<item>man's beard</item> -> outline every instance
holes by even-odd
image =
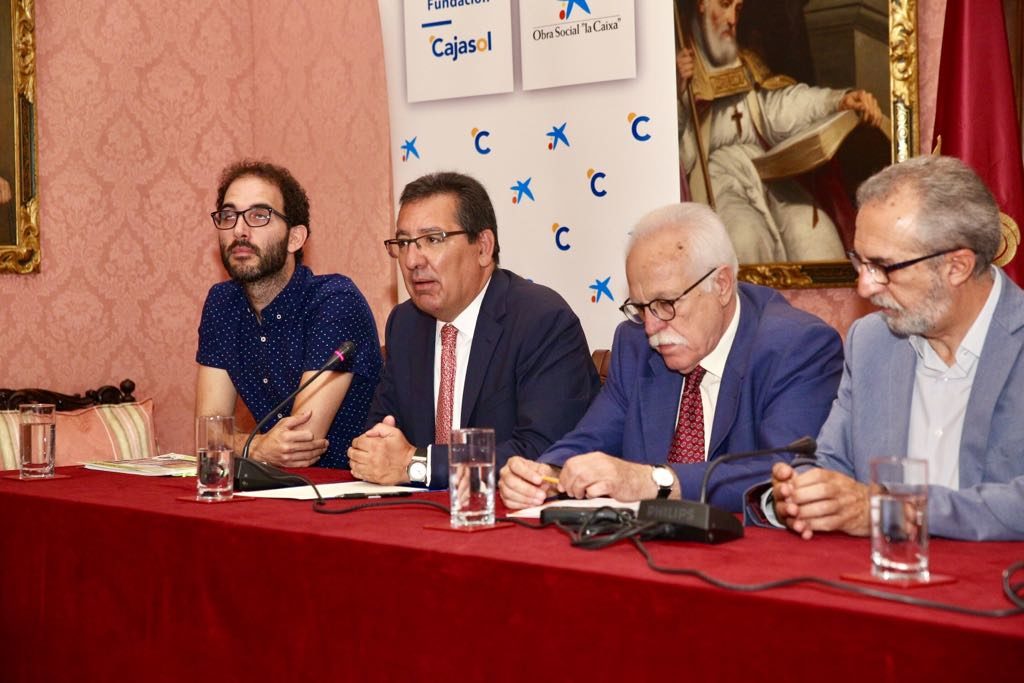
[[[221,257],[224,267],[235,281],[245,284],[251,284],[277,274],[283,269],[286,264],[288,239],[287,235],[279,241],[270,244],[264,252],[250,242],[237,240],[226,246],[221,246]],[[257,260],[256,264],[244,265],[236,265],[232,263],[229,257],[231,250],[237,246],[244,246],[251,249]]]
[[[705,46],[712,64],[717,67],[725,66],[735,61],[737,54],[737,45],[734,37],[721,36],[712,22],[710,12],[705,12],[703,16],[703,34]]]
[[[897,335],[906,337],[911,335],[926,336],[934,330],[939,320],[946,316],[951,305],[950,298],[937,274],[934,274],[932,284],[928,291],[921,299],[920,309],[910,312],[886,294],[879,294],[870,298],[871,303],[883,309],[882,313],[889,330]]]

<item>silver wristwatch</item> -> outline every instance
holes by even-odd
[[[670,495],[675,479],[673,472],[667,465],[654,465],[652,469],[651,475],[654,482],[659,488],[657,498],[662,499],[666,498]]]
[[[412,483],[417,483],[424,484],[427,482],[428,466],[427,452],[425,448],[418,448],[413,455],[407,469],[408,480]]]

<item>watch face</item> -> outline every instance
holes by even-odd
[[[660,487],[671,487],[675,481],[671,470],[664,466],[658,466],[653,468],[652,477],[655,483]]]
[[[424,482],[426,479],[426,465],[422,462],[414,462],[409,465],[408,473],[411,481],[416,482]]]

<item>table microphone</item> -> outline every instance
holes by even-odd
[[[724,454],[709,462],[702,481],[699,501],[656,499],[641,501],[637,516],[638,522],[661,522],[660,527],[656,528],[649,537],[658,539],[693,541],[708,543],[720,543],[740,538],[744,535],[742,522],[729,512],[706,503],[708,485],[712,471],[720,464],[746,458],[788,452],[803,455],[802,464],[808,464],[807,459],[813,459],[817,445],[813,438],[805,436],[785,446],[738,453]]]
[[[354,351],[355,345],[350,341],[345,341],[334,351],[327,362],[311,377],[263,417],[246,440],[240,457],[234,460],[234,489],[241,492],[266,490],[286,487],[310,485],[305,478],[295,474],[290,474],[275,466],[249,459],[249,448],[255,436],[265,424],[299,393],[324,372],[335,367]]]

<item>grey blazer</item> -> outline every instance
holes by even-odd
[[[981,355],[967,408],[960,448],[959,490],[931,485],[928,510],[930,532],[935,535],[968,540],[1024,540],[1024,316],[1024,292],[999,269],[995,269],[1003,287]],[[837,398],[819,436],[818,457],[824,467],[837,470],[866,483],[870,478],[868,460],[875,455],[906,455],[916,355],[907,339],[893,335],[877,312],[858,321],[848,331],[844,370]]]

